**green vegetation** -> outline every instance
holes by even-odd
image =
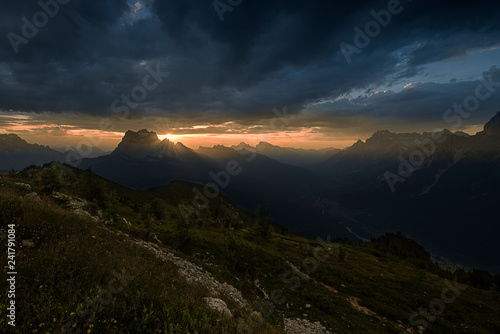
[[[418,244],[395,233],[375,239],[372,243],[326,243],[275,233],[266,218],[268,213],[263,205],[255,215],[246,213],[223,196],[218,196],[205,208],[197,209],[192,206],[192,184],[179,182],[147,191],[132,190],[119,186],[97,176],[93,173],[54,163],[42,168],[31,167],[19,173],[0,175],[0,218],[2,239],[9,223],[16,224],[16,261],[17,269],[16,296],[17,318],[14,333],[58,333],[73,325],[86,333],[236,333],[240,321],[248,322],[251,311],[239,305],[227,296],[217,296],[225,300],[234,318],[229,319],[207,307],[203,298],[213,295],[206,286],[185,280],[173,262],[164,260],[130,240],[135,238],[154,243],[181,258],[186,259],[210,272],[220,282],[226,282],[239,290],[255,311],[263,313],[263,324],[253,328],[254,333],[283,333],[283,317],[319,321],[333,333],[400,333],[405,328],[417,329],[408,322],[409,317],[442,296],[442,291],[455,277],[473,280],[480,283],[468,287],[432,321],[427,321],[427,333],[491,333],[500,331],[500,296],[497,278],[479,271],[470,273],[460,272],[453,274],[440,270],[430,263],[427,253]],[[90,300],[103,295],[103,289],[109,289],[109,282],[123,271],[131,277],[122,291],[112,294],[109,303],[101,303],[102,308],[90,322],[82,310],[92,309]],[[85,201],[84,211],[101,218],[97,221],[76,212],[69,200],[53,198],[54,190]],[[8,301],[6,282],[3,278],[0,289],[0,310],[4,316]],[[11,330],[6,317],[0,318],[0,332]],[[33,192],[41,196],[39,201],[27,195]],[[30,188],[15,183],[30,184]]]

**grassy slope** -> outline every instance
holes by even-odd
[[[87,324],[83,329],[95,333],[126,333],[133,328],[138,332],[189,333],[235,333],[240,319],[248,320],[248,312],[226,299],[235,319],[229,320],[207,308],[202,299],[211,294],[203,287],[187,283],[179,274],[175,265],[165,262],[120,236],[103,229],[103,224],[75,214],[62,203],[56,202],[48,195],[42,195],[42,202],[20,199],[30,191],[49,192],[51,182],[59,183],[58,191],[91,200],[88,211],[103,209],[104,217],[114,217],[114,222],[106,226],[113,231],[123,231],[133,236],[152,241],[152,231],[164,243],[164,247],[210,271],[219,281],[231,284],[240,290],[247,300],[267,306],[259,309],[265,316],[264,325],[253,328],[255,333],[280,333],[284,317],[305,318],[320,322],[335,333],[399,333],[401,324],[409,328],[408,317],[440,296],[445,283],[444,279],[414,264],[360,245],[341,245],[346,259],[339,257],[339,244],[328,244],[326,249],[315,241],[275,234],[268,239],[257,237],[250,226],[254,217],[247,215],[222,196],[213,201],[209,209],[190,216],[191,223],[187,229],[179,204],[190,204],[193,185],[177,182],[168,187],[146,192],[129,190],[92,175],[54,164],[55,181],[50,178],[54,175],[37,169],[11,176],[2,175],[0,193],[3,230],[7,220],[17,217],[17,324],[15,332],[59,332],[69,321],[79,319],[75,313],[79,304],[97,295],[100,287],[106,288],[113,276],[112,271],[124,270],[135,278],[98,313],[90,328]],[[427,327],[427,332],[482,333],[500,332],[500,294],[496,291],[486,291],[468,287]],[[0,295],[1,311],[4,315],[7,300],[5,279],[2,279]],[[152,216],[151,204],[155,198],[161,210],[161,217]],[[20,247],[20,240],[34,239],[35,247]],[[363,312],[350,305],[353,297],[358,298],[360,306],[368,309]],[[31,183],[32,191],[17,186],[13,182]],[[0,319],[0,332],[7,328],[5,316]],[[265,293],[274,297],[275,303],[265,302]],[[315,254],[321,261],[311,262]],[[123,217],[133,225],[125,224]]]

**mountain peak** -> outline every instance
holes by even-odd
[[[1,134],[0,137],[0,142],[1,142],[3,146],[7,146],[11,147],[16,146],[21,146],[28,145],[28,143],[23,139],[17,135],[12,133],[10,134]]]
[[[470,137],[470,135],[469,134],[462,131],[456,131],[454,134],[458,136],[465,137]]]
[[[273,149],[282,149],[281,147],[273,145],[265,141],[261,141],[256,147],[258,150]]]
[[[252,147],[248,144],[244,142],[243,142],[239,143],[239,144],[235,146],[236,145],[234,145],[230,147],[236,150],[240,150],[247,149],[245,150],[253,149],[253,147]]]
[[[12,133],[8,134],[5,134],[1,136],[12,138],[13,138],[21,140],[23,139],[16,134]]]
[[[151,145],[161,143],[155,131],[148,131],[147,129],[143,129],[136,132],[129,130],[126,132],[120,144],[124,143],[128,144],[139,145]]]
[[[131,130],[128,130],[122,140],[122,141],[127,140],[131,140],[138,141],[136,140],[143,141],[159,141],[157,134],[153,131],[149,131],[146,129],[142,129],[136,132],[135,132]]]
[[[391,131],[387,130],[379,130],[375,132],[374,135],[385,136],[394,134]]]
[[[131,130],[127,131],[119,144],[112,154],[116,156],[116,155],[140,158],[153,154],[153,152],[157,152],[161,142],[157,135],[154,131],[148,131],[147,129],[143,129],[136,132]]]
[[[232,148],[229,148],[223,145],[219,144],[216,145],[215,145],[210,149],[217,151],[224,151]]]
[[[492,134],[499,135],[500,133],[500,111],[496,113],[496,115],[487,122],[484,127],[484,133],[488,134]]]
[[[369,138],[367,139],[367,143],[370,142],[378,142],[394,138],[395,134],[391,132],[388,130],[378,130]]]
[[[356,148],[359,147],[363,147],[365,143],[360,139],[358,139],[357,142],[356,142],[351,146]]]

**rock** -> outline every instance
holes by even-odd
[[[29,190],[31,189],[31,186],[29,184],[23,183],[15,183],[16,185],[26,189]]]
[[[317,322],[311,322],[306,319],[288,319],[284,319],[285,334],[331,334],[331,332],[326,329],[321,323]]]
[[[207,297],[208,298],[204,298],[204,300],[210,308],[224,315],[229,318],[232,318],[232,315],[225,302],[221,299],[217,298]]]
[[[157,257],[165,260],[172,261],[179,269],[179,273],[189,282],[197,283],[209,289],[213,295],[217,295],[221,294],[229,297],[242,307],[248,310],[252,308],[242,295],[241,291],[226,283],[221,283],[214,278],[211,274],[190,261],[177,257],[173,254],[162,249],[158,244],[141,240],[134,239],[134,243],[155,253]]]
[[[74,209],[82,209],[87,205],[87,201],[84,200],[79,198],[73,198],[69,201],[68,205]]]
[[[71,197],[65,194],[58,192],[53,192],[51,195],[52,198],[61,201],[68,202],[71,198]]]
[[[160,244],[163,244],[161,240],[159,239],[155,233],[151,232],[151,235],[154,241]]]
[[[312,307],[311,306],[310,304],[306,304],[305,307],[306,308],[308,309]]]
[[[26,239],[28,240],[22,240],[22,246],[25,247],[34,247],[35,245],[35,244],[32,240]]]
[[[39,196],[36,192],[32,192],[24,196],[24,199],[35,201],[41,201],[41,200]]]
[[[86,200],[80,198],[74,197],[58,192],[53,192],[51,195],[54,199],[65,204],[68,207],[76,214],[87,217],[95,222],[99,222],[101,218],[94,216],[90,213],[84,209],[88,203]]]
[[[99,222],[99,218],[92,215],[88,212],[82,209],[78,208],[79,209],[74,209],[73,212],[78,215],[90,218],[91,220],[95,222]]]

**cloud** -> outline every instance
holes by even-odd
[[[348,65],[338,47],[341,41],[352,43],[355,26],[363,27],[372,18],[369,11],[386,9],[387,1],[364,1],[348,2],[264,0],[244,1],[231,12],[225,12],[225,20],[221,22],[210,1],[192,0],[155,1],[97,0],[73,0],[59,8],[59,13],[15,54],[8,38],[2,38],[0,45],[0,111],[69,112],[95,116],[112,115],[111,104],[142,84],[149,67],[159,67],[170,74],[156,89],[147,92],[147,97],[134,108],[130,108],[130,118],[141,118],[146,115],[199,119],[205,118],[215,123],[234,121],[251,124],[272,115],[271,110],[287,105],[291,115],[320,115],[332,126],[345,123],[345,117],[435,121],[449,103],[469,93],[474,83],[452,82],[448,85],[425,82],[418,85],[411,80],[422,73],[422,66],[433,62],[458,60],[471,53],[495,48],[500,30],[500,12],[497,1],[436,1],[401,2],[404,10]],[[35,2],[28,4],[14,1],[4,4],[0,19],[0,35],[5,37],[10,32],[21,34],[22,16],[31,19],[40,8]],[[321,100],[329,101],[354,91],[368,89],[379,93],[316,105]],[[401,91],[392,88],[406,80],[414,83]]]

